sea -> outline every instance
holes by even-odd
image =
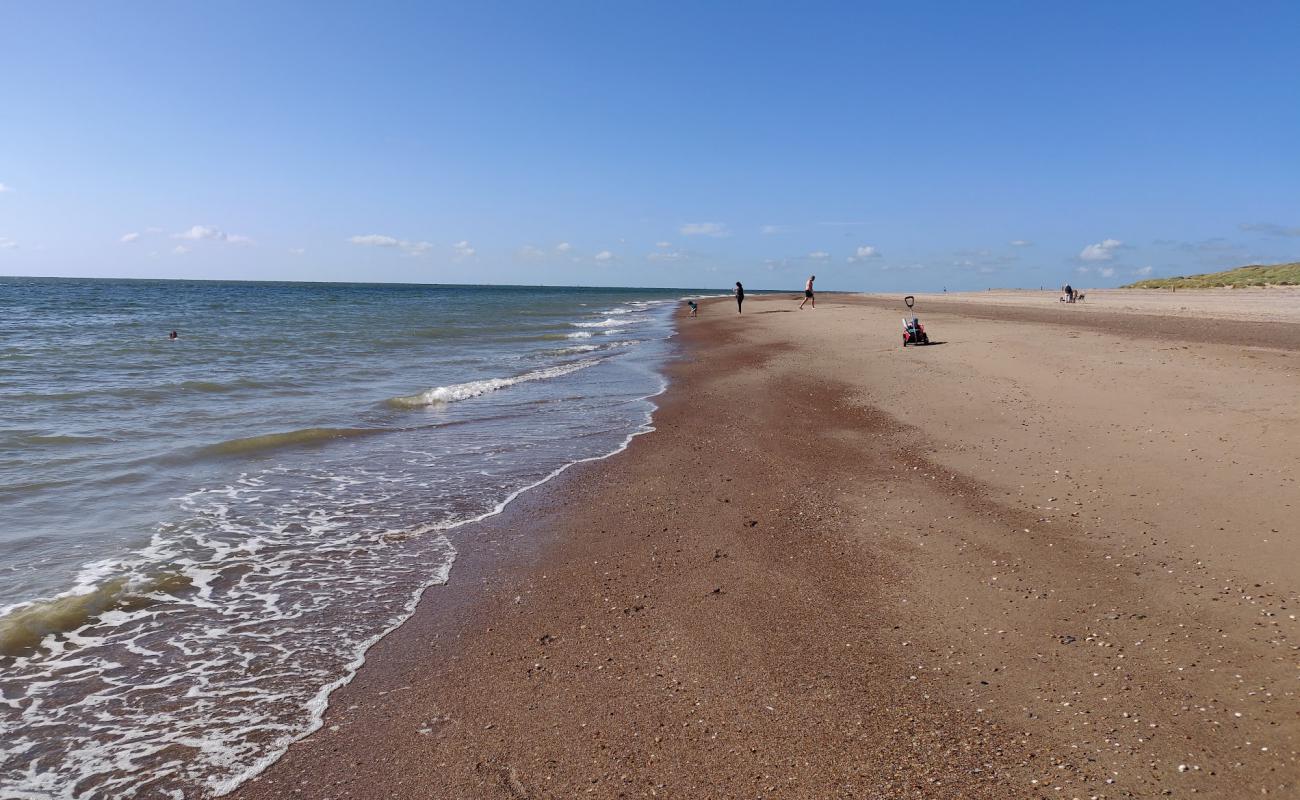
[[[484,518],[573,464],[614,455],[650,426],[672,344],[672,315],[690,290],[0,278],[0,798],[207,797],[228,792],[272,763],[291,743],[318,728],[332,691],[352,678],[370,646],[409,617],[421,595],[448,581],[459,549],[474,547],[472,527],[449,537],[453,529]]]

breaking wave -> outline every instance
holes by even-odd
[[[590,359],[528,372],[514,377],[487,379],[433,388],[417,394],[392,398],[386,401],[388,405],[399,408],[416,408],[464,400],[522,383],[549,379],[569,374],[601,363],[601,359]]]

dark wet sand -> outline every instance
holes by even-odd
[[[865,798],[1295,797],[1300,726],[1294,635],[1300,551],[1294,398],[1300,371],[1289,327],[1247,353],[1197,322],[1074,326],[1001,314],[992,322],[956,309],[925,318],[941,347],[904,351],[895,344],[898,311],[826,295],[819,310],[783,314],[795,301],[755,296],[742,319],[727,302],[704,304],[699,320],[682,320],[682,353],[651,433],[611,460],[581,466],[515,502],[499,517],[459,531],[451,585],[430,590],[412,620],[373,648],[353,683],[335,693],[323,728],[234,795],[240,798],[842,797]],[[1229,459],[1200,460],[1211,438],[1240,434]],[[1208,382],[1216,375],[1228,385],[1254,376],[1251,392],[1221,396]],[[1257,431],[1261,413],[1278,421],[1269,433]],[[1076,366],[1043,367],[1064,352]]]

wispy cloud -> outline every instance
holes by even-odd
[[[868,225],[870,223],[863,221],[821,221],[816,224],[823,226],[840,227],[855,227]]]
[[[290,248],[288,251],[289,254],[295,256],[300,256],[304,255],[306,251],[305,248],[299,247],[294,248]]]
[[[827,260],[831,257],[830,252],[819,250],[808,253],[806,257],[809,259],[822,261]]]
[[[671,242],[667,241],[660,241],[656,243],[656,247],[663,249],[671,248],[672,246]]]
[[[476,254],[476,250],[471,246],[469,242],[465,240],[457,241],[453,246],[454,256],[455,260],[461,260],[472,257]]]
[[[693,236],[701,236],[724,237],[729,236],[730,232],[728,228],[724,223],[712,222],[684,223],[679,230],[682,235]]]
[[[0,193],[12,192],[13,191],[12,187],[0,182]]]
[[[1243,223],[1239,225],[1239,229],[1243,231],[1263,234],[1272,236],[1291,237],[1300,237],[1300,226],[1291,227],[1270,223]]]
[[[1032,245],[1031,241],[1020,239],[1016,239],[1008,242],[1008,244],[1014,247],[1027,247]]]
[[[191,248],[185,245],[176,245],[171,252],[175,255],[184,255],[190,252]]]
[[[534,261],[544,259],[546,255],[545,251],[533,245],[524,245],[517,249],[516,253],[516,257],[522,260],[527,260]]]
[[[426,241],[413,241],[400,239],[390,236],[377,234],[351,236],[347,241],[356,245],[398,249],[408,255],[419,255],[427,252],[433,248],[433,244]]]
[[[1109,261],[1114,259],[1116,250],[1124,244],[1118,240],[1109,238],[1098,243],[1087,245],[1080,253],[1078,257],[1080,260],[1093,262],[1098,261]]]
[[[863,261],[870,259],[882,257],[880,253],[876,247],[868,245],[859,245],[856,249],[854,254],[846,259],[849,263]]]
[[[615,254],[608,250],[602,250],[594,256],[595,262],[604,263],[610,262],[616,259]]]
[[[14,249],[18,247],[18,243],[11,239],[4,237],[0,237],[0,249]]]
[[[686,254],[677,250],[658,250],[650,253],[646,255],[647,260],[654,262],[674,262],[684,260],[687,258]]]
[[[787,225],[769,224],[761,226],[760,231],[763,235],[774,235],[789,232],[792,228]]]
[[[1151,275],[1154,270],[1152,266],[1148,265],[1137,269],[1134,271],[1134,275],[1141,277],[1146,277]]]
[[[568,242],[561,242],[556,245],[555,249],[556,253],[563,255],[569,253],[573,249],[573,245]]]
[[[1103,277],[1108,278],[1114,276],[1116,270],[1112,267],[1103,267],[1098,269],[1098,273]]]
[[[130,232],[121,236],[119,242],[126,244],[135,242],[140,239],[141,234],[137,232]]]

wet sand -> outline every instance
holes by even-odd
[[[610,460],[576,467],[491,520],[461,530],[450,586],[429,591],[413,619],[374,648],[353,683],[335,693],[323,728],[234,795],[241,798],[843,797],[888,798],[1293,797],[1300,791],[1300,700],[1297,696],[1300,519],[1300,325],[1272,321],[1241,342],[1232,322],[1149,309],[1041,317],[1077,308],[993,306],[973,299],[917,307],[937,346],[902,349],[897,299],[820,295],[818,310],[797,311],[791,297],[752,297],[742,318],[727,301],[702,303],[700,319],[680,319],[683,353],[650,433]]]

